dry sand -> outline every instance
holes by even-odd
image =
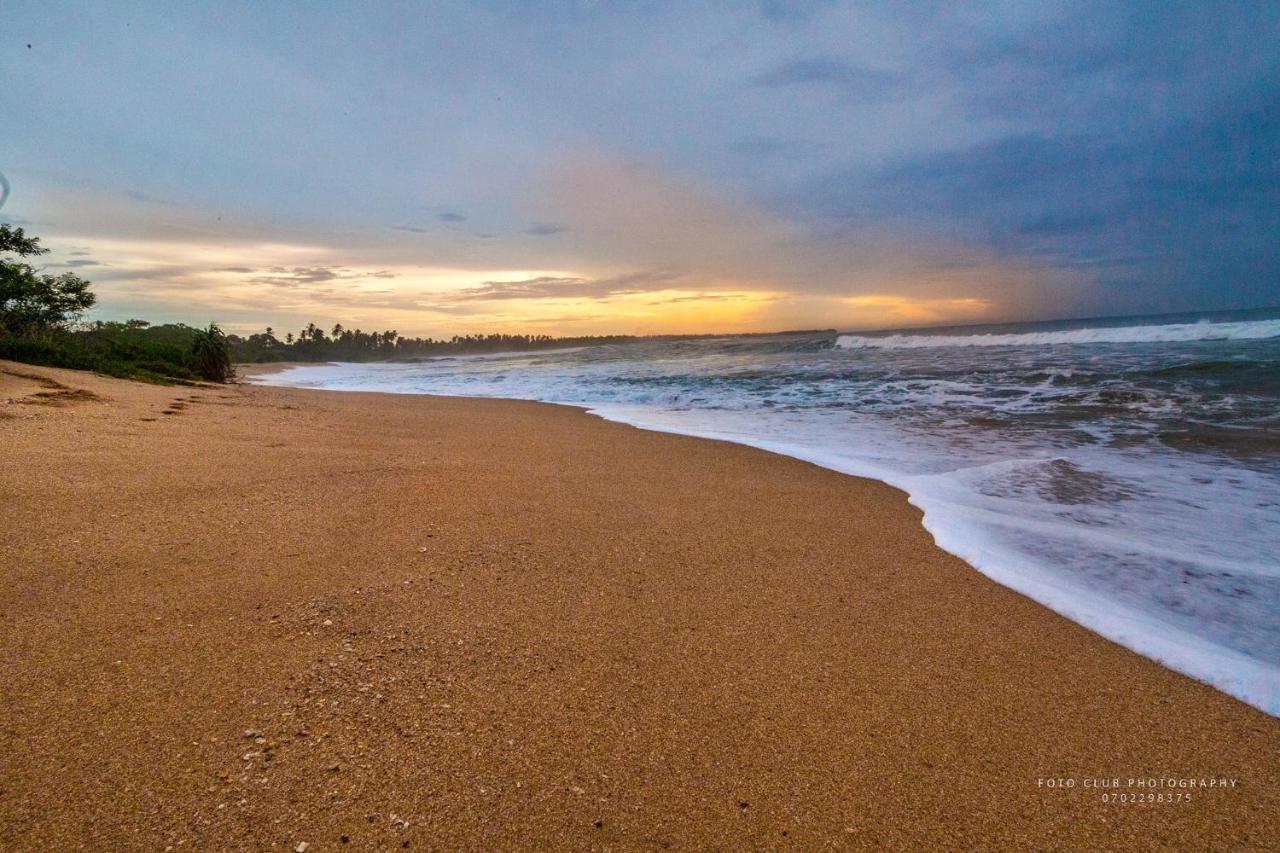
[[[9,849],[340,849],[673,848],[1263,848],[1280,840],[1280,722],[1110,643],[995,584],[934,546],[900,491],[757,450],[608,424],[573,409],[521,402],[314,392],[253,387],[159,387],[0,362],[0,552],[4,575],[0,667],[0,846]],[[1108,804],[1083,781],[1131,777],[1234,778],[1235,788],[1192,791],[1190,803]],[[1038,779],[1077,779],[1073,789],[1045,789]]]

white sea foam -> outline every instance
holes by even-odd
[[[873,348],[902,349],[942,347],[1079,345],[1129,343],[1154,343],[1231,340],[1256,340],[1280,336],[1280,320],[1259,320],[1242,322],[1205,322],[1151,325],[1081,328],[1077,329],[999,334],[936,335],[924,334],[874,336],[840,335],[834,345],[841,349]]]
[[[1210,684],[1274,716],[1280,716],[1280,667],[1170,624],[1142,605],[1126,602],[1109,582],[1091,586],[1064,572],[1051,556],[1039,557],[1027,547],[1029,538],[1097,556],[1091,577],[1115,579],[1108,549],[1088,540],[1099,532],[1084,530],[1036,503],[982,495],[974,486],[987,473],[974,469],[944,470],[944,459],[919,457],[913,463],[927,473],[907,473],[901,449],[891,437],[858,433],[856,452],[846,442],[836,447],[821,427],[815,432],[792,419],[768,429],[755,417],[752,424],[729,413],[662,413],[647,407],[605,405],[590,410],[601,417],[649,429],[730,441],[793,457],[848,474],[880,480],[905,491],[910,502],[924,512],[923,523],[940,547],[960,557],[984,574],[1109,639],[1170,668]],[[1244,526],[1231,510],[1215,514],[1226,529],[1217,529],[1218,536],[1247,535]],[[1185,531],[1170,530],[1166,557],[1185,540]],[[1047,459],[995,462],[993,466],[1006,469]],[[1124,543],[1135,531],[1116,531],[1108,544]],[[1252,571],[1274,575],[1276,565],[1260,563]],[[1237,570],[1243,568],[1225,557],[1219,560]],[[1229,499],[1221,508],[1238,506]]]

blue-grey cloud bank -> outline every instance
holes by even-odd
[[[1280,5],[1273,2],[711,3],[72,4],[10,0],[0,30],[0,165],[14,185],[5,216],[89,252],[120,313],[199,306],[230,318],[383,311],[406,327],[468,321],[626,330],[790,325],[832,315],[845,325],[1261,307],[1280,301]],[[301,282],[284,302],[260,270],[301,267],[343,270],[324,281]],[[605,286],[514,288],[520,281],[639,282],[624,293]]]

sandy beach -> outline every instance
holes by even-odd
[[[511,401],[306,391],[250,386],[163,387],[0,361],[0,563],[4,571],[0,697],[0,845],[6,849],[725,849],[1264,849],[1280,841],[1280,721],[1104,640],[992,581],[935,546],[901,491],[746,447],[633,429],[565,407]]]

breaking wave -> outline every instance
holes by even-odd
[[[897,334],[881,336],[840,335],[833,345],[839,349],[877,348],[888,349],[908,349],[942,347],[1001,346],[1037,346],[1244,340],[1258,340],[1280,336],[1280,319],[1237,322],[1208,322],[1110,327],[1100,327],[1018,333],[953,335],[939,334]]]

